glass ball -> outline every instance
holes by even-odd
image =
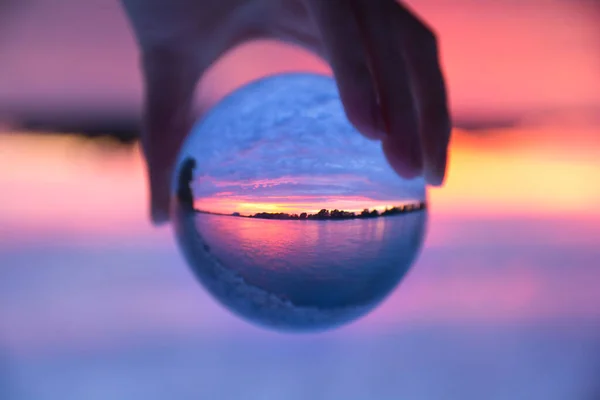
[[[387,163],[379,142],[370,140],[358,133],[345,116],[335,82],[332,78],[313,74],[282,74],[253,82],[228,95],[195,125],[181,149],[173,180],[172,222],[180,249],[200,282],[221,304],[238,315],[259,325],[286,331],[318,331],[340,326],[367,314],[392,292],[406,274],[419,253],[426,227],[426,187],[423,178],[408,180],[398,177]]]

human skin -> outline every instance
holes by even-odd
[[[147,164],[151,195],[151,219],[157,225],[168,221],[172,170],[180,147],[193,122],[192,104],[197,83],[207,69],[224,53],[245,41],[269,38],[299,45],[326,59],[331,66],[348,120],[366,137],[381,141],[388,162],[401,177],[410,178],[423,175],[430,185],[441,185],[444,181],[451,127],[445,83],[439,59],[437,39],[432,30],[404,5],[393,0],[121,0],[139,45],[144,88],[142,144]]]

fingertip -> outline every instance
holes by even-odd
[[[446,147],[441,155],[437,159],[433,161],[431,167],[426,169],[425,178],[428,183],[433,186],[437,187],[441,187],[444,183],[446,178],[447,172],[447,155],[448,149]]]
[[[427,171],[425,173],[425,179],[426,181],[430,186],[439,187],[443,186],[445,179],[445,174],[444,172],[440,173],[434,173]]]
[[[150,197],[149,206],[151,224],[155,226],[160,226],[169,222],[170,216],[169,212],[170,208],[171,195],[170,190],[170,168],[160,168],[156,166],[156,163],[148,163]]]
[[[165,210],[161,208],[155,208],[153,207],[151,211],[151,221],[154,226],[158,227],[163,226],[167,223],[169,222],[169,213]]]
[[[385,139],[388,135],[384,126],[382,122],[381,123],[376,119],[366,122],[354,120],[350,120],[350,121],[357,131],[361,134],[368,139],[377,141],[381,141]]]
[[[367,138],[373,140],[383,140],[389,133],[383,118],[381,109],[374,96],[365,95],[365,93],[370,93],[373,89],[368,79],[364,81],[363,85],[357,85],[355,81],[350,85],[339,77],[336,77],[345,114],[347,119],[354,127],[357,131]]]
[[[368,134],[364,134],[378,140],[384,140],[389,134],[389,127],[383,117],[382,111],[380,106],[377,102],[371,103],[371,117],[370,124],[371,132]]]
[[[167,188],[163,185],[154,184],[156,185],[152,185],[151,191],[151,195],[150,214],[151,221],[154,226],[160,226],[165,224],[169,222],[170,216],[169,212],[170,202],[170,194]]]
[[[443,185],[444,183],[447,171],[449,146],[449,133],[447,136],[444,131],[439,131],[444,133],[444,135],[438,135],[442,138],[433,143],[429,142],[424,142],[425,158],[425,177],[426,181],[429,185],[438,187]]]
[[[387,137],[382,142],[383,151],[390,165],[398,175],[406,179],[412,179],[422,175],[423,173],[423,161],[420,148],[414,148],[395,137]]]

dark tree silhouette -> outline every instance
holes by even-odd
[[[395,215],[426,209],[426,205],[423,201],[418,203],[400,206],[387,209],[380,213],[378,210],[374,209],[373,210],[365,209],[359,214],[342,210],[335,209],[331,211],[322,208],[317,214],[310,214],[303,212],[300,214],[274,213],[263,212],[248,216],[250,218],[272,219],[285,220],[334,220],[375,218]],[[237,216],[242,216],[238,214]]]
[[[193,172],[196,166],[196,161],[192,158],[186,158],[183,162],[180,168],[178,184],[177,191],[177,196],[180,203],[183,208],[190,210],[194,210],[194,199],[193,192],[191,186],[193,179]]]
[[[320,219],[325,219],[330,217],[330,213],[329,210],[325,209],[321,209],[317,214],[316,217]]]

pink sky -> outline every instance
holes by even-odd
[[[4,240],[17,241],[57,232],[95,232],[100,235],[110,234],[127,236],[144,232],[150,228],[147,218],[146,178],[139,148],[114,152],[75,137],[61,136],[0,135],[0,188],[4,194],[0,200],[0,218]],[[447,181],[444,188],[430,190],[429,197],[432,212],[439,215],[494,218],[510,215],[543,216],[599,216],[600,186],[594,183],[600,175],[600,162],[597,156],[599,145],[595,127],[570,125],[564,126],[557,123],[551,126],[526,127],[493,132],[486,136],[471,136],[458,130],[454,137]]]
[[[408,1],[440,34],[443,62],[449,84],[453,110],[456,115],[479,113],[499,115],[568,107],[597,106],[600,102],[600,37],[597,30],[598,13],[592,2],[581,2],[558,0],[488,1],[460,0],[449,2],[430,0]],[[137,66],[137,53],[125,19],[117,2],[62,0],[59,7],[42,0],[27,0],[29,6],[19,7],[5,20],[0,33],[0,112],[16,107],[42,112],[137,113],[141,103],[141,81]],[[223,60],[205,79],[201,93],[210,98],[218,97],[242,83],[270,72],[293,70],[328,71],[327,67],[313,56],[297,50],[262,42],[245,48]]]

